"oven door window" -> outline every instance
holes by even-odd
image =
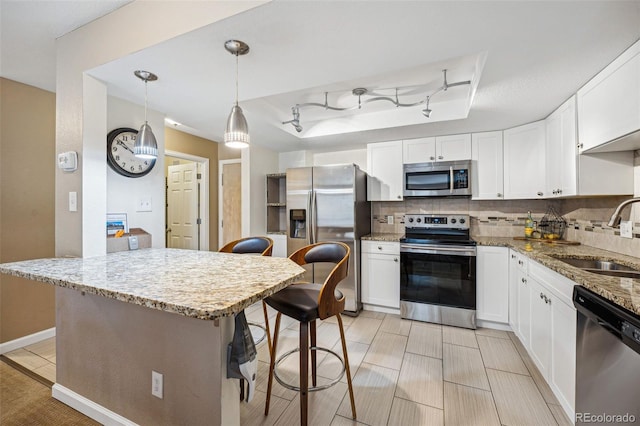
[[[463,256],[416,253],[401,253],[400,300],[470,309],[476,309],[476,283],[475,270],[476,258]]]
[[[446,173],[445,171],[421,172],[407,173],[406,176],[405,189],[414,191],[417,190],[449,190],[451,186],[450,179],[450,173],[447,169]]]

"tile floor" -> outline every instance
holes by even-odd
[[[557,425],[572,425],[514,333],[488,329],[470,330],[406,320],[394,315],[366,311],[356,318],[343,316],[350,360],[358,419],[352,421],[346,378],[330,389],[309,394],[309,424],[338,426],[347,425]],[[258,346],[259,364],[256,394],[251,404],[241,404],[241,425],[295,425],[299,423],[299,401],[296,393],[274,382],[269,416],[264,416],[269,356],[265,341]],[[5,355],[55,383],[55,340],[51,339],[5,354]],[[317,324],[317,344],[341,353],[337,321],[332,318]],[[298,324],[283,315],[278,348],[280,354],[297,346]],[[330,356],[318,353],[318,382],[322,383],[337,377],[341,366]],[[281,364],[281,377],[296,385],[298,362],[295,354]],[[249,322],[264,323],[261,305],[256,303],[246,310]],[[270,310],[270,326],[275,325],[275,311]]]

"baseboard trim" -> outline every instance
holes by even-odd
[[[4,343],[0,343],[0,355],[7,353],[20,348],[34,344],[52,337],[55,337],[56,333],[56,328],[55,327],[38,332],[13,340]]]
[[[511,327],[507,324],[490,321],[486,320],[476,319],[476,323],[477,327],[480,327],[493,329],[505,331],[512,331]]]
[[[83,414],[104,425],[109,426],[137,426],[137,424],[98,404],[57,383],[52,386],[52,397],[60,401]]]
[[[375,305],[367,304],[363,304],[363,310],[370,311],[385,313],[392,314],[400,315],[400,309],[389,308]]]

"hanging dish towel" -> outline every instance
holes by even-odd
[[[246,393],[246,402],[250,402],[253,398],[255,389],[258,362],[256,348],[243,310],[235,316],[235,327],[233,339],[228,348],[227,371],[227,378],[239,378],[244,391],[243,379],[248,382],[248,389]]]

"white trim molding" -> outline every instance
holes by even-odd
[[[6,353],[10,352],[17,349],[34,344],[52,337],[55,337],[56,333],[56,328],[55,327],[38,332],[13,340],[4,343],[0,343],[0,355]]]
[[[114,412],[92,401],[57,383],[52,386],[52,397],[56,399],[87,416],[100,423],[107,426],[137,426],[137,424]]]

